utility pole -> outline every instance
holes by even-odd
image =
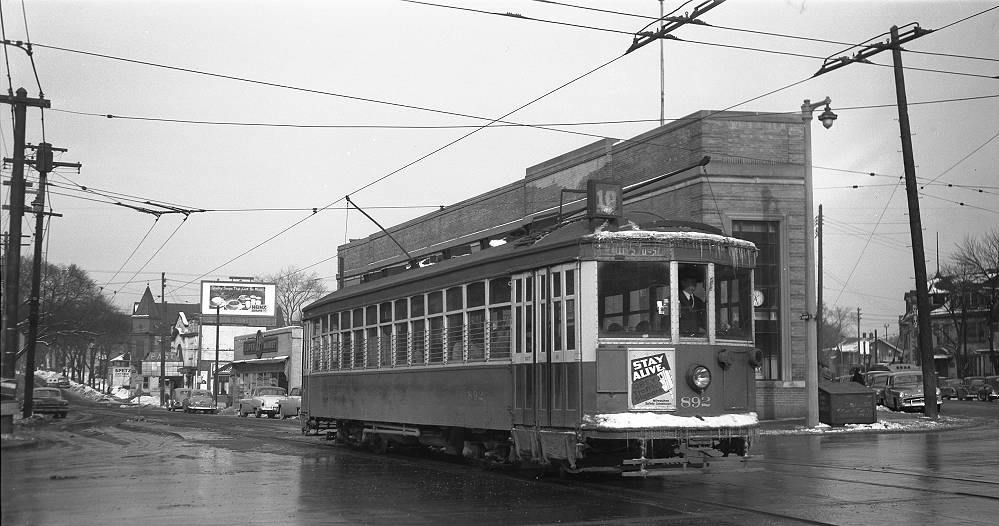
[[[817,251],[817,289],[816,294],[817,298],[816,307],[816,335],[817,349],[820,353],[822,348],[821,330],[823,322],[823,239],[823,208],[821,203],[818,208],[818,215],[816,223]]]
[[[50,108],[50,102],[42,98],[32,99],[27,97],[27,91],[22,87],[17,90],[15,95],[0,95],[0,103],[13,105],[14,125],[13,163],[11,177],[8,248],[4,271],[4,319],[2,344],[3,348],[3,358],[0,364],[0,373],[4,377],[14,378],[19,341],[18,334],[18,317],[20,274],[20,251],[22,232],[21,226],[24,210],[24,194],[25,186],[24,173],[25,157],[26,109],[29,107]]]
[[[891,26],[891,42],[900,130],[909,214],[910,228],[917,299],[917,313],[919,328],[919,341],[923,375],[924,411],[926,416],[933,419],[938,418],[936,391],[936,373],[934,364],[930,323],[930,312],[924,248],[913,152],[901,55],[898,26]]]
[[[861,308],[857,307],[856,315],[857,317],[857,351],[858,365],[863,363],[861,352]]]
[[[902,44],[933,32],[922,28],[916,23],[907,24],[904,32],[900,34],[898,26],[892,26],[889,32],[891,38],[887,43],[880,40],[883,34],[858,46],[860,50],[850,57],[827,58],[814,77],[854,62],[863,62],[882,51],[890,49],[892,53],[900,132],[908,206],[917,302],[917,333],[923,380],[925,415],[933,419],[938,418],[936,390],[936,373],[933,360],[932,339],[929,313],[930,307],[927,285],[927,277],[914,161],[901,55]]]
[[[167,333],[169,325],[168,322],[165,295],[165,272],[161,272],[161,320],[163,332],[161,335],[162,340],[160,347],[161,352],[160,361],[160,376],[159,380],[160,388],[160,403],[161,407],[166,406],[165,375],[165,360],[168,336]]]
[[[22,418],[28,418],[32,413],[35,363],[40,312],[40,283],[42,270],[44,226],[45,215],[61,217],[61,214],[49,213],[45,212],[45,196],[48,173],[56,167],[82,167],[79,163],[54,162],[53,151],[66,152],[61,148],[53,148],[51,144],[44,142],[35,147],[35,168],[39,175],[39,183],[35,200],[32,204],[35,212],[36,218],[30,298],[29,319],[25,365],[25,373]]]
[[[665,104],[665,87],[664,56],[664,40],[659,38],[660,50],[660,102],[660,126],[664,126],[665,122],[665,112],[664,108]],[[660,30],[664,30],[664,0],[659,0],[660,8]]]

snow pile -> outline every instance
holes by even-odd
[[[587,415],[583,419],[583,428],[616,429],[648,429],[652,428],[687,429],[711,429],[755,426],[759,423],[757,413],[753,412],[742,414],[732,414],[702,417],[697,416],[686,417],[669,414],[645,412],[641,413],[622,413]]]
[[[761,431],[761,434],[772,435],[825,434],[832,434],[856,432],[890,432],[913,431],[931,431],[951,428],[966,423],[961,419],[941,416],[936,420],[920,416],[920,417],[900,419],[882,419],[870,424],[846,424],[842,426],[832,426],[821,423],[814,427],[796,426],[784,429],[770,429]]]

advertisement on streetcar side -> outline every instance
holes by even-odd
[[[675,360],[675,349],[629,349],[629,408],[635,410],[666,411],[675,411],[676,406],[675,371],[673,367]]]

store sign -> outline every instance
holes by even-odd
[[[217,312],[221,315],[234,316],[275,316],[276,285],[265,283],[239,282],[201,282],[201,313],[210,315]]]
[[[675,349],[669,349],[629,349],[628,353],[629,361],[629,408],[633,410],[666,411],[676,411],[675,366]]]
[[[254,355],[259,359],[265,354],[277,354],[278,350],[278,337],[263,337],[262,332],[258,331],[257,335],[253,339],[249,339],[243,342],[243,355],[248,357]]]

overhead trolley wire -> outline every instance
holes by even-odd
[[[621,54],[560,85],[529,101],[476,129],[468,132],[453,140],[384,175],[364,184],[350,192],[344,197],[334,200],[319,210],[324,210],[335,205],[340,202],[346,200],[347,196],[360,192],[410,167],[463,140],[497,122],[537,102],[562,89],[612,64],[627,55]],[[312,214],[303,218],[247,250],[210,270],[201,276],[207,275],[246,255],[257,248],[297,226],[315,215],[317,211],[315,209]],[[192,280],[181,285],[187,285],[197,280]]]

